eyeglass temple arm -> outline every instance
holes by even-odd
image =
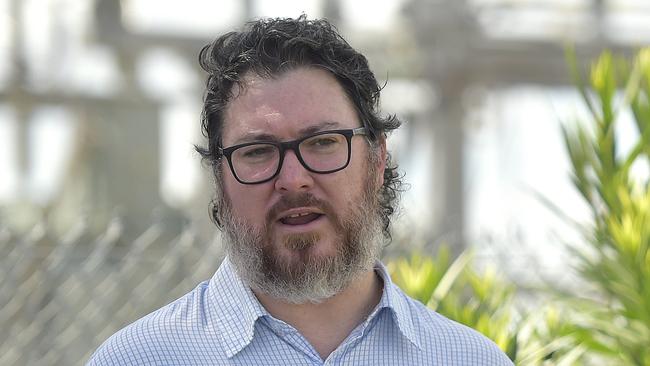
[[[352,129],[352,131],[353,135],[367,135],[367,131],[366,127],[360,127]]]

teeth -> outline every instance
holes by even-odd
[[[305,216],[311,214],[309,213],[301,213],[297,214],[293,214],[286,217],[290,218],[295,218]]]

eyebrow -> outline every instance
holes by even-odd
[[[267,133],[263,133],[251,132],[253,133],[248,133],[244,135],[238,139],[233,142],[232,146],[244,143],[259,141],[272,141],[277,142],[280,140],[275,136]]]
[[[305,136],[316,133],[322,131],[335,128],[340,128],[340,123],[331,121],[324,121],[324,122],[304,128],[299,131],[300,136]]]
[[[235,140],[231,146],[249,142],[262,141],[266,141],[279,142],[283,140],[274,135],[268,133],[260,132],[251,132],[253,133],[248,133]],[[322,131],[336,128],[340,128],[341,124],[337,122],[329,121],[326,121],[310,126],[299,130],[299,136],[302,137],[306,136]]]

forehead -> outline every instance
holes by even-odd
[[[273,136],[279,139],[288,139],[300,137],[302,131],[311,130],[322,125],[325,129],[358,127],[360,124],[354,108],[346,93],[334,77],[323,69],[304,67],[288,71],[274,78],[262,78],[256,75],[249,74],[244,77],[244,88],[234,91],[235,98],[229,103],[225,111],[222,138],[224,146],[255,140],[257,136]]]

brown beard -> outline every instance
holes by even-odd
[[[274,297],[293,303],[320,302],[340,292],[349,285],[351,281],[364,272],[371,270],[380,255],[382,240],[382,229],[379,213],[378,188],[372,168],[365,179],[360,199],[339,216],[329,203],[319,199],[308,193],[287,194],[268,211],[265,225],[260,231],[233,215],[230,202],[223,200],[225,211],[229,214],[230,220],[224,220],[225,247],[230,260],[243,280],[253,289]],[[317,233],[286,235],[280,243],[273,243],[271,228],[279,213],[294,207],[316,207],[323,212],[334,226],[337,236],[333,239],[337,245],[335,254],[327,256],[315,255],[311,249],[322,237]],[[291,250],[295,254],[288,259],[277,253],[280,246]]]

